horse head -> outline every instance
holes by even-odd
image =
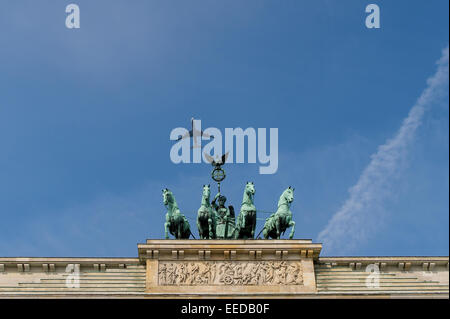
[[[202,195],[203,199],[205,199],[209,202],[211,192],[209,183],[208,185],[203,185],[203,190]]]
[[[163,198],[163,203],[166,207],[169,203],[173,203],[173,195],[171,191],[168,189],[166,188],[162,190]]]
[[[290,185],[282,194],[280,197],[279,204],[279,205],[285,203],[290,204],[293,202],[294,198],[294,192],[295,188],[292,188]]]
[[[245,188],[245,193],[251,197],[255,194],[255,187],[253,182],[247,182]]]

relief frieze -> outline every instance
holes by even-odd
[[[216,285],[265,286],[290,285],[303,285],[303,271],[301,261],[205,261],[194,261],[178,262],[160,261],[158,268],[158,283],[162,286],[212,286]]]

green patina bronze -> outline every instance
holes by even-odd
[[[178,207],[177,203],[173,194],[169,189],[166,188],[162,190],[163,196],[163,202],[167,209],[165,227],[165,238],[169,240],[169,232],[177,239],[188,239],[191,234],[190,227],[189,223],[185,216],[181,213]]]
[[[235,215],[233,206],[229,205],[228,209],[225,205],[226,197],[218,193],[212,202],[212,206],[215,212],[216,218],[216,239],[234,239],[235,235]],[[219,202],[216,205],[216,199]]]
[[[235,238],[238,239],[254,239],[257,218],[256,217],[256,208],[253,202],[254,200],[255,188],[253,182],[247,182],[244,191],[242,203],[239,216],[238,217],[236,225]]]
[[[274,239],[280,239],[280,235],[284,233],[288,227],[292,227],[289,239],[293,238],[295,230],[295,223],[292,219],[292,213],[290,210],[290,206],[294,199],[294,189],[289,186],[282,194],[278,202],[278,208],[276,212],[266,219],[265,224],[263,229],[263,233],[264,239],[268,239],[270,237]]]
[[[229,153],[227,151],[227,153],[223,155],[219,158],[215,160],[215,159],[206,153],[204,155],[207,160],[214,168],[211,174],[212,179],[218,184],[218,193],[220,193],[220,183],[225,179],[226,175],[225,171],[222,167],[225,163]]]
[[[201,205],[198,211],[197,216],[197,225],[200,239],[216,239],[216,215],[210,203],[210,185],[203,185],[202,200]]]
[[[211,190],[209,185],[203,185],[201,205],[197,213],[197,227],[201,239],[254,239],[257,219],[257,211],[254,203],[255,187],[253,182],[246,183],[239,215],[236,221],[233,206],[225,207],[226,197],[220,193],[220,183],[225,179],[226,175],[222,167],[226,160],[228,153],[215,160],[205,152],[205,156],[214,168],[211,174],[212,179],[218,184],[218,193],[210,203]],[[295,223],[292,219],[292,213],[290,210],[290,206],[294,199],[294,188],[289,186],[282,194],[279,199],[277,211],[267,218],[263,228],[257,236],[263,233],[264,239],[280,239],[280,236],[285,233],[287,228],[292,227],[289,239],[293,238],[295,230]],[[191,233],[189,223],[185,216],[181,214],[172,192],[166,188],[163,191],[163,198],[164,204],[168,209],[166,216],[165,229],[165,239],[169,238],[169,232],[177,239],[188,239],[191,234],[195,238]]]

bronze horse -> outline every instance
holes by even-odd
[[[163,192],[163,202],[168,210],[166,214],[165,231],[165,238],[169,240],[169,232],[177,239],[188,239],[191,234],[189,222],[183,214],[181,214],[173,194],[169,189],[165,188],[162,192]]]
[[[216,239],[216,216],[210,202],[210,185],[203,185],[202,200],[201,205],[198,211],[197,216],[197,225],[199,233],[200,239]]]
[[[292,213],[290,210],[290,206],[294,199],[294,188],[288,187],[282,194],[278,202],[278,208],[276,212],[266,219],[263,230],[264,239],[268,239],[270,237],[274,239],[280,239],[280,235],[284,233],[288,227],[292,227],[289,239],[293,238],[295,230],[295,223],[292,219]]]
[[[256,217],[256,208],[253,202],[254,201],[255,187],[253,182],[247,182],[245,188],[240,213],[237,220],[235,234],[235,239],[253,239],[255,231],[257,218]]]

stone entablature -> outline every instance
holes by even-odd
[[[144,244],[138,244],[139,259],[146,262],[147,268],[146,292],[156,294],[178,295],[196,293],[206,295],[244,295],[248,293],[254,295],[261,295],[285,293],[292,294],[310,294],[316,292],[314,269],[314,262],[319,256],[322,246],[314,243],[310,240],[149,240]]]
[[[46,258],[6,257],[0,258],[0,298],[19,297],[42,297],[87,298],[91,297],[114,298],[128,297],[139,298],[215,298],[219,297],[234,298],[395,298],[425,297],[430,298],[449,298],[449,257],[320,257],[321,245],[307,240],[148,240],[144,244],[138,244],[138,258]],[[79,288],[67,287],[67,278],[74,275],[66,270],[69,264],[79,271]],[[367,286],[374,264],[379,271],[378,287]]]
[[[418,298],[449,298],[449,284],[448,257],[376,257],[320,257],[315,264],[316,283],[319,296],[336,296],[342,298]]]

